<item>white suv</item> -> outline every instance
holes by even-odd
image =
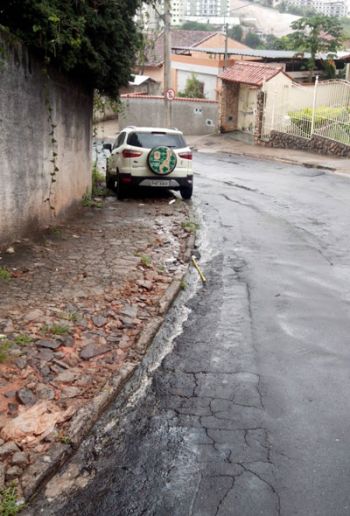
[[[180,191],[181,195],[184,199],[191,199],[193,188],[192,155],[191,149],[186,144],[182,132],[176,129],[171,129],[147,127],[138,127],[130,126],[122,130],[113,145],[105,143],[104,148],[109,149],[112,155],[107,159],[106,176],[106,184],[108,188],[116,190],[119,199],[125,198],[132,187],[146,187],[167,188]]]

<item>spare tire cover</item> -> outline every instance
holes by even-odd
[[[148,155],[148,165],[151,170],[156,174],[161,175],[166,175],[171,173],[175,168],[177,163],[177,159],[176,155],[172,149],[168,147],[164,146],[159,146],[152,148]]]

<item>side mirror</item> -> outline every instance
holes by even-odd
[[[105,143],[104,145],[103,143],[103,148],[104,150],[108,150],[111,154],[112,150],[112,144],[110,143]]]

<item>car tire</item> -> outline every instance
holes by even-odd
[[[181,187],[180,189],[180,193],[182,197],[184,200],[188,200],[191,199],[193,191],[193,186],[191,185],[192,186]]]
[[[125,199],[128,195],[128,192],[129,188],[121,183],[119,174],[117,175],[117,179],[116,194],[118,199],[121,200]]]

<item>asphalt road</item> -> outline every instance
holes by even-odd
[[[350,180],[312,169],[214,154],[196,154],[195,201],[201,222],[201,263],[208,280],[206,288],[199,285],[193,272],[188,290],[170,313],[162,332],[156,340],[142,371],[126,393],[104,417],[73,460],[85,487],[77,488],[49,504],[47,498],[39,501],[35,513],[62,515],[252,516],[259,515],[343,516],[350,514],[350,246],[349,232],[350,206]]]

